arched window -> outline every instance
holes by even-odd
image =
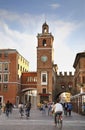
[[[46,46],[47,44],[45,38],[43,41],[43,46]]]

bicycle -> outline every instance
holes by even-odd
[[[58,112],[60,113],[56,113],[56,125],[58,129],[62,130],[62,122],[63,124],[62,116],[62,112]]]

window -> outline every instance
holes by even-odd
[[[0,57],[2,57],[2,53],[0,53]]]
[[[30,77],[30,82],[34,81],[33,80],[33,77]]]
[[[28,76],[27,78],[27,82],[31,81],[30,80]]]
[[[0,63],[0,71],[2,71],[2,63]]]
[[[8,71],[8,63],[3,63],[3,64],[4,69],[3,67],[4,71]]]
[[[4,74],[3,80],[4,82],[8,82],[8,74]]]
[[[45,38],[43,41],[43,46],[46,46],[47,44]]]
[[[34,77],[34,82],[37,82],[37,77]]]
[[[43,85],[47,85],[47,72],[43,72],[42,74],[41,72],[41,84]]]
[[[1,92],[1,87],[2,85],[0,83],[0,90]]]
[[[2,82],[2,74],[0,74],[0,82]]]
[[[9,85],[5,84],[3,86],[3,90],[5,93],[8,89],[8,86]]]
[[[19,79],[19,75],[17,75],[18,81]]]
[[[18,71],[19,69],[19,63],[18,65]]]
[[[85,76],[83,76],[82,79],[83,83],[85,83]]]
[[[46,94],[46,88],[43,88],[42,91],[42,93]]]
[[[8,57],[8,53],[6,51],[4,54],[4,57]]]
[[[22,66],[20,66],[20,71],[22,71]]]

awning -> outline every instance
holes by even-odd
[[[47,93],[39,93],[40,96],[49,96],[51,94]]]

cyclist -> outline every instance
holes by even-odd
[[[54,112],[54,120],[56,126],[56,116],[58,115],[62,115],[63,111],[63,107],[61,103],[59,103],[60,101],[59,97],[56,101],[56,105],[55,103],[52,109]]]

